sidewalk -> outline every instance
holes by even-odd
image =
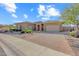
[[[18,53],[16,54],[21,55],[25,56],[23,55],[28,56],[35,56],[33,55],[38,56],[67,56],[69,54],[66,54],[56,51],[52,49],[47,48],[43,46],[41,46],[31,42],[23,40],[24,39],[19,39],[15,37],[9,35],[1,34],[0,35],[0,41],[3,42],[9,47],[14,51],[12,52]],[[9,53],[6,51],[5,51],[5,52]],[[5,49],[6,49],[6,48],[5,47]]]

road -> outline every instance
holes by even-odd
[[[0,57],[1,56],[6,56],[6,54],[0,45]],[[1,46],[2,43],[0,43]]]
[[[44,56],[66,56],[71,54],[69,54],[63,53],[59,51],[57,51],[53,49],[48,48],[44,46],[36,44],[32,42],[26,41],[22,39],[9,35],[5,34],[0,34],[0,40],[2,49],[3,49],[7,56],[41,56],[39,55]]]
[[[2,36],[2,38],[0,37],[0,43],[1,47],[4,51],[7,57],[8,56],[20,56],[20,52],[19,54],[18,51],[15,47],[15,46],[12,45],[11,42],[9,42],[3,39],[7,39],[4,37],[3,38],[4,35],[0,35],[1,37]],[[9,38],[8,37],[8,39],[9,39]]]

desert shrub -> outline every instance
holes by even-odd
[[[76,34],[76,32],[74,31],[70,32],[69,33],[70,36],[75,36]]]
[[[25,29],[21,32],[28,33],[32,33],[32,29]]]

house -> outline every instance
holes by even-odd
[[[42,22],[38,21],[40,22],[35,22],[33,23],[29,22],[25,22],[17,23],[15,24],[18,30],[19,29],[29,28],[35,31],[60,31],[61,29],[60,30],[62,22],[58,21],[52,21]]]

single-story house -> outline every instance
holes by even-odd
[[[48,21],[46,22],[35,22],[33,23],[29,22],[25,22],[17,23],[15,24],[18,30],[19,29],[29,28],[35,31],[60,31],[61,30],[61,26],[62,22],[58,21]]]

